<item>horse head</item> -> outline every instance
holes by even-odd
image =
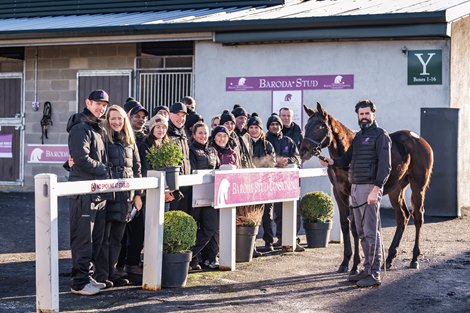
[[[305,131],[304,138],[301,143],[299,150],[300,155],[303,161],[309,160],[312,156],[316,156],[320,155],[322,149],[326,147],[330,144],[331,140],[331,130],[329,126],[329,116],[327,112],[323,108],[320,103],[317,102],[317,107],[316,111],[304,105],[304,109],[307,114],[309,118],[305,127]]]

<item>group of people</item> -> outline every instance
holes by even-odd
[[[210,128],[205,124],[201,115],[196,112],[196,100],[188,96],[169,106],[158,106],[152,109],[152,116],[136,99],[128,98],[123,106],[110,103],[108,94],[103,90],[95,90],[86,98],[84,111],[71,116],[67,125],[70,159],[63,165],[69,172],[69,181],[146,177],[149,166],[146,154],[150,147],[162,145],[171,140],[177,144],[184,156],[179,173],[186,176],[195,170],[217,169],[224,164],[230,164],[240,168],[269,167],[286,167],[290,164],[301,164],[298,149],[303,136],[300,126],[293,122],[293,111],[289,108],[283,108],[269,117],[265,126],[257,113],[250,114],[241,106],[236,104],[231,112],[227,110],[212,118]],[[111,193],[77,195],[70,198],[70,235],[72,259],[71,292],[83,295],[96,295],[101,289],[130,284],[129,274],[142,275],[141,253],[144,243],[145,190],[136,190]],[[202,267],[217,268],[219,248],[219,224],[218,211],[211,207],[192,208],[192,187],[181,187],[179,191],[165,192],[165,199],[169,204],[169,210],[181,210],[193,216],[198,225],[197,238],[190,267],[193,271]],[[264,230],[265,251],[273,251],[276,245],[281,246],[282,217],[281,206],[265,205],[262,223]],[[273,222],[273,209],[278,241],[274,243]],[[304,251],[299,244],[296,251]]]

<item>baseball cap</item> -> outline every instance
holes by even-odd
[[[188,114],[187,111],[186,105],[180,102],[177,102],[173,104],[172,105],[170,108],[170,113],[175,113],[173,114],[179,113],[183,113]]]
[[[130,110],[130,111],[129,115],[131,116],[135,114],[140,111],[143,111],[145,114],[145,116],[148,116],[148,112],[143,106],[139,105],[134,107]]]
[[[107,102],[109,105],[109,95],[103,90],[100,89],[92,91],[88,97],[89,100],[97,102]]]

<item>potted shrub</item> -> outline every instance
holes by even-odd
[[[249,262],[252,260],[255,241],[259,226],[261,223],[264,209],[264,205],[249,205],[245,206],[241,206],[236,208],[236,262]]]
[[[196,240],[197,226],[196,221],[188,214],[182,211],[170,211],[165,213],[164,218],[163,243],[162,285],[162,287],[182,287],[186,285],[189,266],[192,256],[191,248],[195,245]]]
[[[146,157],[149,163],[150,168],[154,170],[162,171],[166,172],[165,178],[167,186],[171,190],[175,190],[179,189],[179,185],[178,178],[180,170],[180,165],[184,157],[182,152],[175,142],[171,141],[163,143],[159,146],[153,146],[148,149],[146,153]]]
[[[327,247],[332,226],[332,219],[334,211],[334,203],[332,198],[328,194],[318,191],[306,193],[300,201],[300,211],[304,221],[304,227],[306,232],[307,244],[308,248]]]

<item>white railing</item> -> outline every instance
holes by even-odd
[[[59,312],[58,251],[58,197],[83,194],[88,194],[146,189],[145,228],[145,246],[142,288],[148,290],[161,290],[162,255],[163,243],[164,194],[165,178],[165,172],[149,171],[146,178],[92,181],[66,182],[57,182],[56,174],[39,174],[35,176],[35,205],[36,259],[36,304],[37,312]],[[220,209],[220,247],[220,269],[235,271],[235,229],[236,211],[235,207]],[[180,186],[193,186],[193,206],[210,205],[214,198],[214,171],[199,171],[195,174],[179,176]],[[283,202],[283,217],[282,242],[284,247],[288,249],[295,249],[296,231],[297,200]],[[326,176],[326,169],[299,169],[299,178]],[[340,242],[341,238],[338,216],[335,211],[331,240]],[[263,169],[246,169],[246,171],[263,171]]]

